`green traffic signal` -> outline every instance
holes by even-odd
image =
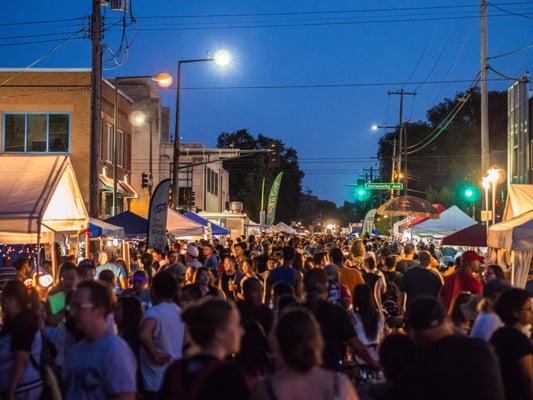
[[[356,200],[362,202],[368,200],[370,197],[370,191],[364,186],[357,186],[355,192]]]
[[[462,196],[466,202],[475,202],[479,200],[480,196],[480,192],[478,188],[476,186],[472,185],[468,185],[463,187],[462,192]]]

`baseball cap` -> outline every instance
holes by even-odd
[[[420,296],[413,300],[409,305],[405,317],[407,326],[415,330],[423,330],[437,327],[442,324],[445,319],[445,311],[443,307],[436,298],[429,296]]]
[[[198,257],[199,253],[198,248],[195,246],[191,244],[187,247],[187,253],[193,257]]]
[[[464,252],[461,257],[461,261],[464,263],[472,262],[477,260],[481,263],[485,262],[485,258],[481,256],[476,252],[472,250],[470,250]]]
[[[337,278],[339,270],[338,266],[337,266],[333,264],[330,264],[325,267],[325,271],[326,277],[328,280],[332,280],[336,278]]]

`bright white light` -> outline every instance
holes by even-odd
[[[490,181],[488,176],[484,176],[482,180],[482,185],[484,189],[489,189],[490,185]]]
[[[231,61],[231,55],[228,51],[224,50],[219,50],[214,54],[213,59],[217,65],[222,66],[227,66]]]
[[[372,131],[377,131],[379,127],[377,126],[379,125],[372,125],[371,128]]]
[[[167,73],[160,73],[157,75],[152,77],[153,81],[157,82],[158,86],[164,88],[170,87],[173,83],[173,79],[171,75]]]
[[[39,285],[45,288],[46,288],[52,285],[54,280],[53,279],[52,275],[48,274],[43,274],[38,277]]]
[[[137,127],[139,127],[145,124],[146,120],[146,116],[143,112],[139,111],[134,111],[130,116],[130,120],[133,125]]]
[[[495,183],[499,180],[500,176],[500,170],[497,168],[489,168],[488,172],[487,170],[487,175],[488,179],[491,183]]]

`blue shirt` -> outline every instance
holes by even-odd
[[[98,340],[93,342],[84,339],[74,345],[71,350],[66,363],[66,381],[65,400],[106,400],[120,393],[136,393],[136,379],[137,367],[135,357],[127,343],[120,337],[111,332]]]
[[[101,265],[96,268],[96,276],[98,280],[99,278],[100,271],[101,272],[105,270],[109,270],[113,272],[115,277],[116,285],[115,290],[116,294],[119,294],[121,290],[120,284],[119,283],[119,279],[125,279],[127,278],[125,269],[121,266],[116,264],[111,263],[108,263]]]
[[[216,255],[212,254],[205,262],[204,266],[211,269],[215,269],[217,268],[219,263],[218,259]]]

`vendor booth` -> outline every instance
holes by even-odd
[[[168,233],[172,234],[177,238],[191,238],[204,237],[206,230],[204,226],[198,223],[171,209],[168,209],[167,220],[167,224],[166,228]]]
[[[209,228],[211,235],[216,236],[225,235],[229,235],[230,232],[229,229],[225,228],[207,220],[199,215],[194,213],[190,211],[186,211],[183,215],[189,219],[203,226]]]
[[[295,229],[282,222],[280,222],[272,227],[275,233],[276,232],[291,234],[296,234],[297,232]]]
[[[479,224],[475,224],[454,233],[443,238],[441,244],[444,246],[454,246],[477,247],[487,247],[487,242],[486,227]]]
[[[145,240],[147,232],[148,226],[148,220],[140,216],[129,211],[127,211],[109,218],[104,221],[109,223],[123,228],[125,237],[130,240]]]
[[[87,228],[88,216],[71,162],[68,156],[50,155],[22,155],[0,154],[0,180],[4,184],[0,196],[0,243],[19,244],[39,243],[48,244],[52,249],[55,242],[65,242],[62,235],[69,232],[76,232]],[[56,251],[49,251],[54,270],[57,271]]]
[[[413,236],[426,237],[430,237],[439,239],[478,223],[475,220],[469,216],[456,206],[455,205],[440,213],[439,219],[429,219],[412,227],[411,230]]]
[[[511,253],[512,275],[511,283],[515,286],[523,288],[526,283],[533,253],[533,210],[532,210],[509,220],[492,226],[489,229],[488,246],[495,247],[501,249],[505,249]]]

